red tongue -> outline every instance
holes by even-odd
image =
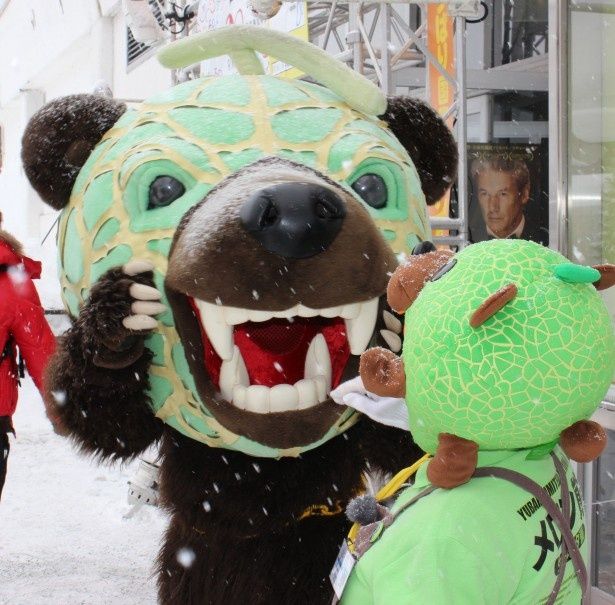
[[[251,383],[270,387],[284,383],[293,384],[304,377],[304,368],[307,352],[312,339],[325,327],[322,322],[304,318],[295,318],[291,323],[286,319],[275,319],[265,322],[249,322],[236,326],[234,333],[234,341],[239,348],[245,361]]]
[[[260,348],[275,354],[284,354],[289,352],[300,345],[310,327],[305,322],[298,319],[291,322],[286,319],[275,319],[262,323],[249,322],[240,326],[235,332],[235,336],[243,330],[247,338],[249,338]]]
[[[340,382],[350,355],[344,320],[338,317],[331,319],[320,317],[308,318],[294,317],[292,321],[285,319],[274,319],[264,322],[248,322],[234,327],[234,343],[238,346],[247,369],[251,385],[262,385],[270,387],[280,384],[292,384],[304,378],[304,369],[307,352],[314,337],[320,332],[324,337],[330,354],[332,366],[332,387],[335,388]],[[204,347],[204,364],[213,384],[218,388],[222,360],[216,353],[200,323],[201,336]],[[196,317],[200,316],[193,299],[189,299]]]

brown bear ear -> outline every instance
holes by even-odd
[[[453,253],[448,250],[435,250],[426,253],[410,256],[406,263],[398,266],[391,277],[387,286],[387,301],[390,307],[398,314],[403,314],[414,302],[427,282],[433,278],[440,271],[453,259]]]
[[[478,446],[475,442],[447,433],[439,433],[438,438],[438,445],[434,456],[430,461],[427,468],[427,477],[433,485],[446,489],[451,489],[469,481],[476,470],[478,454]]]
[[[95,146],[126,110],[124,103],[102,96],[86,94],[61,97],[45,105],[32,117],[27,126],[22,139],[22,160],[27,178],[43,200],[55,209],[62,209],[68,202],[74,183],[81,168]]]
[[[444,122],[433,109],[420,100],[405,96],[389,97],[387,111],[380,118],[385,121],[411,157],[417,169],[426,198],[427,204],[433,204],[439,200],[447,189],[452,185],[457,176],[458,154],[456,143],[451,132]]]

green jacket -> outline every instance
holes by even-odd
[[[500,604],[537,605],[546,601],[556,581],[556,561],[560,553],[561,533],[544,509],[528,492],[500,478],[474,478],[468,483],[451,490],[438,489],[420,500],[402,513],[392,526],[387,529],[358,562],[349,579],[342,597],[342,605],[496,605]],[[521,472],[545,488],[558,504],[560,500],[559,479],[550,456],[535,460],[526,460],[528,450],[479,452],[478,466],[498,466]],[[571,499],[571,530],[587,562],[587,550],[582,499],[572,468],[562,452],[557,447],[555,452],[565,465]],[[581,600],[581,589],[569,559],[557,603],[578,605]],[[414,485],[401,492],[393,507],[394,511],[429,485],[424,464],[418,471]]]

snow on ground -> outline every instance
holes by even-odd
[[[157,603],[153,564],[166,520],[161,510],[148,506],[142,507],[130,520],[123,517],[131,508],[127,502],[127,481],[133,477],[137,463],[123,466],[101,466],[77,453],[67,440],[54,434],[44,414],[42,400],[28,377],[20,391],[18,410],[14,417],[17,439],[11,441],[7,480],[0,504],[0,605],[145,605]]]

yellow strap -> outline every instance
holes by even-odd
[[[422,464],[426,462],[430,457],[427,453],[425,455],[409,467],[405,468],[400,471],[384,486],[376,493],[376,498],[379,502],[387,499],[397,493],[402,485],[407,482],[409,478],[415,474]]]
[[[400,471],[384,486],[378,491],[375,497],[378,502],[383,501],[391,497],[398,492],[402,485],[407,482],[410,477],[413,476],[422,465],[429,460],[430,456],[426,454],[409,467],[405,468]],[[350,552],[354,552],[354,543],[358,532],[361,526],[359,523],[354,523],[348,534],[348,544]]]

